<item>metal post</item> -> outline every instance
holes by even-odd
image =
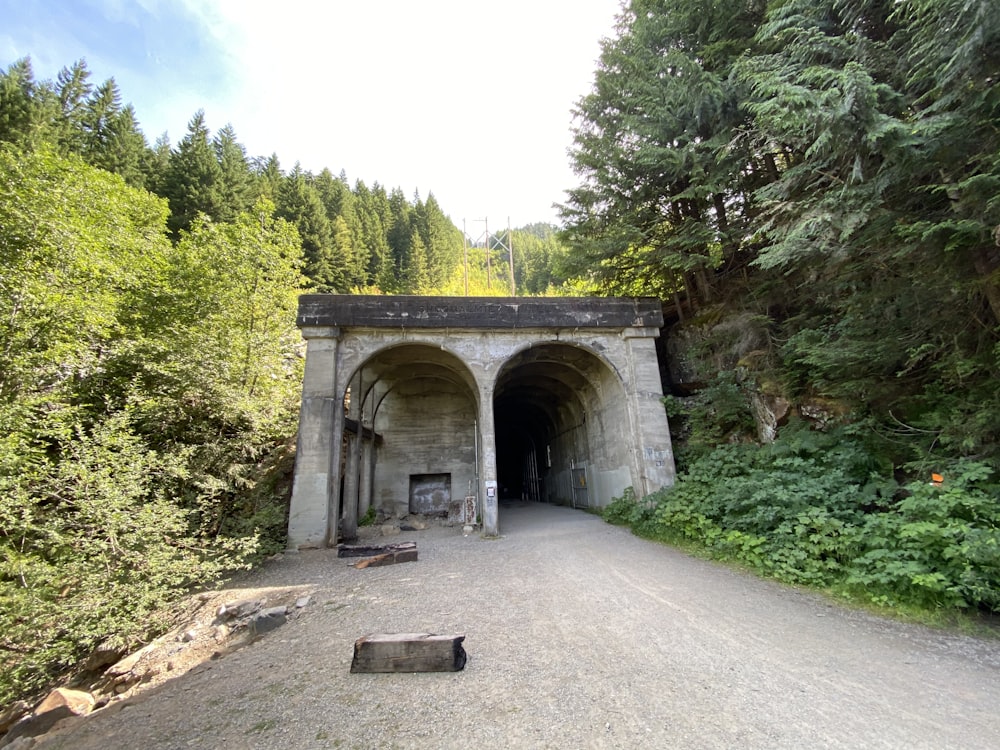
[[[491,253],[491,244],[488,226],[488,217],[484,218],[486,242],[486,259],[487,281],[487,289],[491,291],[491,261],[490,257]]]
[[[464,267],[464,280],[465,296],[469,297],[469,279],[468,256],[468,236],[466,232],[466,223],[464,218],[463,220],[463,245]]]
[[[513,244],[510,223],[510,218],[508,215],[507,230],[507,247],[509,258],[509,263],[511,287],[511,295],[516,297],[516,292],[514,270]]]

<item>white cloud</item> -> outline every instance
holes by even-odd
[[[599,39],[611,33],[619,0],[475,3],[462,0],[304,3],[275,3],[188,0],[188,10],[200,19],[222,50],[239,84],[219,97],[208,113],[211,125],[223,117],[233,123],[241,140],[253,154],[278,153],[286,169],[298,160],[306,169],[345,169],[349,177],[425,194],[431,189],[455,221],[488,214],[503,223],[509,214],[515,224],[555,218],[549,204],[563,199],[561,191],[574,186],[565,149],[570,145],[570,109],[588,89],[599,53]]]
[[[195,111],[202,108],[213,131],[230,122],[251,155],[277,153],[286,170],[298,161],[309,171],[346,169],[349,178],[426,195],[429,189],[456,223],[486,215],[499,224],[554,220],[551,203],[563,200],[562,191],[575,186],[566,151],[570,144],[571,107],[590,87],[602,37],[611,35],[620,0],[508,0],[502,3],[478,3],[467,0],[383,0],[379,2],[274,0],[137,0],[95,0],[75,8],[76,22],[51,23],[58,12],[51,6],[29,4],[24,15],[48,12],[51,31],[25,41],[30,29],[44,27],[37,18],[23,26],[20,39],[0,38],[3,50],[28,48],[36,63],[43,54],[48,75],[84,56],[98,80],[115,75],[126,101],[133,101],[143,129],[151,140],[167,129],[176,145]],[[131,35],[125,40],[80,31],[102,23]]]

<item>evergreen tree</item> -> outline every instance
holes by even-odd
[[[401,189],[395,188],[390,193],[388,199],[390,214],[386,238],[391,252],[391,275],[383,274],[378,281],[380,287],[387,292],[398,292],[404,289],[407,282],[406,271],[410,254],[410,246],[413,235],[412,209]]]
[[[172,150],[168,135],[165,131],[156,140],[152,148],[147,152],[144,160],[143,169],[147,189],[156,194],[161,196],[165,195],[167,178],[169,173]]]
[[[419,232],[427,251],[429,282],[432,287],[439,287],[444,284],[457,264],[462,260],[463,243],[461,233],[443,212],[432,191],[425,202],[417,202],[414,211]]]
[[[222,209],[221,183],[222,172],[211,142],[203,111],[199,110],[189,122],[188,132],[171,154],[168,170],[163,186],[163,196],[169,200],[171,213],[167,224],[175,240],[181,232],[189,228],[197,216],[202,214],[212,219],[218,218]]]
[[[280,188],[283,183],[285,176],[275,152],[269,157],[265,159],[258,158],[254,160],[253,169],[257,179],[257,192],[259,197],[275,202]]]
[[[79,60],[69,68],[63,67],[57,76],[56,91],[59,100],[61,119],[57,130],[60,134],[58,140],[67,153],[82,154],[86,151],[87,114],[94,86],[89,83],[90,73],[84,60]]]
[[[138,126],[132,105],[122,107],[120,94],[114,79],[110,79],[95,89],[86,104],[83,119],[84,136],[81,152],[91,165],[122,175],[128,184],[138,187],[145,185],[144,165],[148,163],[148,148],[145,137]]]
[[[14,143],[30,148],[45,142],[58,141],[54,123],[60,114],[58,98],[49,85],[36,82],[30,60],[23,58],[10,65],[0,78],[0,142]]]
[[[219,221],[232,221],[238,215],[249,211],[254,200],[253,176],[251,172],[244,147],[237,141],[235,130],[228,124],[216,134],[213,145],[220,169],[219,196]]]
[[[334,250],[330,224],[318,193],[309,180],[307,175],[297,163],[279,188],[276,214],[297,228],[300,236],[305,260],[304,272],[319,292],[331,292],[344,291],[337,288],[343,277],[343,269],[339,265]]]
[[[561,209],[575,269],[612,291],[633,293],[636,284],[667,297],[682,287],[693,304],[712,301],[716,295],[713,274],[719,268],[744,263],[753,211],[752,188],[766,170],[752,144],[740,136],[747,116],[740,106],[741,87],[730,74],[734,63],[749,49],[762,13],[761,3],[750,0],[717,0],[707,3],[690,0],[635,0],[622,12],[619,37],[604,44],[593,92],[579,101],[572,158],[583,185],[569,192],[569,203]]]
[[[333,227],[334,241],[338,255],[342,257],[346,273],[343,288],[362,288],[368,284],[367,268],[370,260],[367,248],[363,242],[363,229],[356,210],[356,199],[346,181],[346,174],[335,179],[329,169],[325,169],[313,180]]]
[[[402,291],[411,294],[430,294],[432,287],[428,264],[428,253],[418,230],[414,227],[411,231],[411,235],[408,245],[408,252],[403,273],[404,282]]]
[[[361,229],[363,247],[369,258],[369,266],[367,272],[368,282],[386,294],[396,286],[396,275],[391,248],[389,247],[387,224],[391,212],[387,195],[382,187],[376,182],[370,190],[363,181],[358,180],[355,185],[356,207]]]

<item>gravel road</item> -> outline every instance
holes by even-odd
[[[560,507],[518,503],[501,506],[501,538],[492,541],[438,526],[385,541],[417,541],[419,562],[357,571],[330,550],[304,552],[267,564],[247,585],[296,589],[313,597],[300,616],[249,645],[39,740],[36,748],[84,750],[186,748],[738,748],[1000,748],[1000,643],[906,625],[840,608],[815,595],[775,584],[642,540],[589,514]],[[371,632],[465,633],[468,664],[462,672],[423,674],[349,674],[354,640]]]

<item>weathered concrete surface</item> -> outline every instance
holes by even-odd
[[[663,319],[660,301],[652,298],[617,299],[588,297],[568,298],[469,298],[410,296],[303,295],[300,300],[297,323],[301,326],[383,327],[390,328],[585,328],[662,327]]]
[[[456,498],[475,496],[481,529],[490,537],[502,532],[499,499],[517,497],[601,508],[631,485],[639,497],[673,483],[674,465],[654,343],[663,317],[657,300],[588,298],[522,299],[305,295],[300,299],[299,324],[309,343],[300,419],[299,450],[289,523],[289,547],[293,549],[335,543],[337,538],[354,539],[360,514],[371,506],[396,517],[418,510],[417,489],[429,476],[448,490],[438,503],[443,510]],[[383,442],[375,446],[351,432],[342,455],[343,424],[334,405],[346,403],[349,418],[363,423],[362,435],[379,434]]]
[[[309,588],[314,603],[276,633],[169,683],[127,709],[90,715],[68,734],[46,739],[43,750],[230,748],[655,748],[775,750],[880,749],[931,750],[997,747],[1000,726],[1000,642],[907,625],[842,608],[818,596],[756,578],[635,537],[589,514],[546,505],[503,507],[505,534],[493,541],[435,526],[414,536],[422,551],[420,564],[355,571],[331,549],[286,556],[240,585]],[[464,633],[468,661],[462,673],[427,675],[350,675],[353,641],[366,632]]]

